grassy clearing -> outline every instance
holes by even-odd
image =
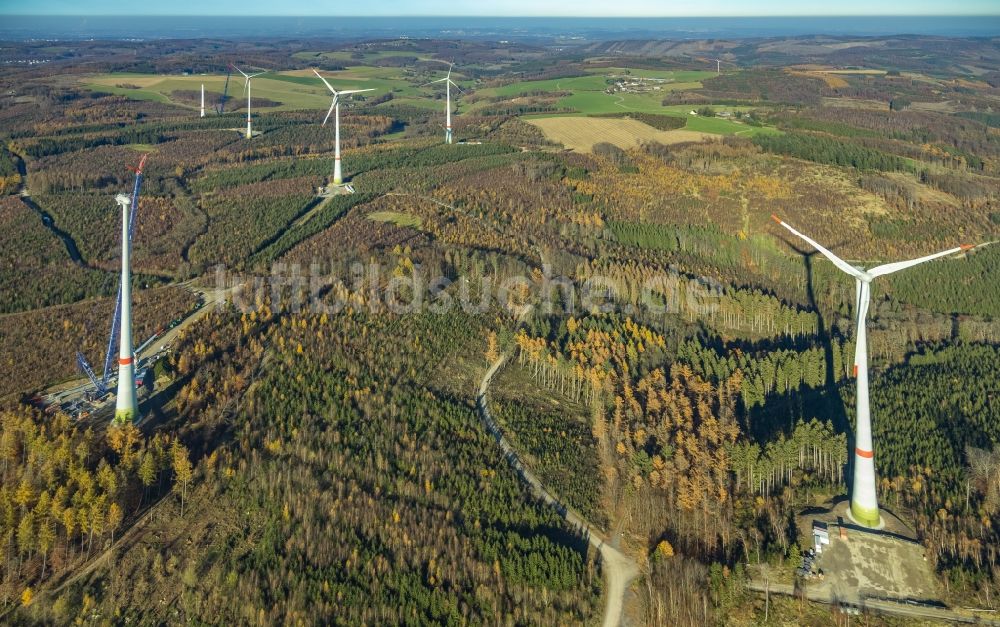
[[[124,146],[128,148],[137,152],[144,153],[150,153],[157,152],[160,147],[149,144],[137,143],[135,144],[128,144]]]
[[[755,136],[761,134],[776,134],[780,132],[770,127],[757,127],[722,118],[715,118],[689,115],[685,130],[721,135],[729,135],[738,134],[742,136]]]
[[[643,142],[652,141],[668,144],[702,140],[709,136],[703,133],[686,130],[661,131],[636,120],[628,119],[581,117],[555,117],[532,120],[529,122],[541,129],[548,139],[561,143],[567,147],[580,152],[590,152],[595,143],[608,142],[624,149],[632,148]]]
[[[420,228],[422,221],[420,217],[400,212],[388,211],[377,211],[367,215],[368,220],[385,223],[390,223],[400,227]]]

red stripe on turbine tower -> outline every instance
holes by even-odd
[[[131,358],[119,358],[119,365],[129,365],[133,363],[133,359]]]
[[[873,458],[873,451],[866,451],[860,448],[856,448],[855,453],[859,456],[865,458]]]

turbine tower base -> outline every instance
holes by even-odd
[[[339,154],[335,158],[335,164],[333,178],[333,185],[338,186],[343,185],[343,181],[341,164],[341,160]]]
[[[881,516],[878,509],[872,510],[858,506],[852,501],[847,509],[848,518],[853,522],[861,526],[876,530],[884,529],[885,525],[885,521]]]
[[[119,425],[129,424],[134,422],[136,413],[131,410],[116,409],[113,421],[113,423]]]

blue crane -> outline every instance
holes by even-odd
[[[97,379],[94,372],[86,358],[79,350],[76,354],[77,364],[80,369],[86,374],[97,391],[99,396],[103,396],[106,390],[106,386],[101,381]]]
[[[221,115],[224,113],[224,107],[226,102],[228,98],[228,85],[232,71],[231,66],[227,70],[227,74],[223,93],[220,98],[219,102],[217,106],[217,113]]]

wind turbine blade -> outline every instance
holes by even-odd
[[[239,73],[245,77],[248,77],[248,75],[235,65],[231,65],[232,68],[237,70]]]
[[[313,67],[313,71],[322,81],[327,87],[331,93],[336,94],[338,93],[327,81],[324,77],[321,76],[317,70]]]
[[[336,96],[332,100],[330,107],[322,124],[324,127],[327,122],[337,104],[338,100]]]
[[[348,90],[343,90],[339,92],[338,91],[338,95],[346,95],[367,92],[376,90],[373,88],[366,88],[368,89]]]
[[[453,67],[454,64],[452,63],[453,64],[449,64],[449,68],[447,73],[446,80],[449,80],[450,82],[450,77]]]
[[[858,281],[859,287],[858,293],[857,314],[856,342],[854,364],[854,376],[858,377],[858,369],[860,365],[864,364],[867,372],[867,335],[865,329],[871,298],[871,284],[866,282]],[[865,342],[861,341],[861,337],[865,337]]]
[[[829,259],[833,264],[844,272],[859,279],[866,280],[871,279],[865,272],[856,268],[840,258],[814,240],[799,232],[776,216],[772,214],[772,219],[795,235],[802,239],[814,247],[819,252]]]
[[[466,92],[465,90],[461,88],[458,84],[453,81],[449,80],[449,83],[457,89],[463,94],[467,93]]]
[[[869,311],[871,300],[871,284],[869,283],[862,282],[858,307],[859,309],[858,313],[862,321],[867,317],[868,309]]]
[[[870,269],[868,273],[873,277],[883,276],[939,258],[960,252],[969,250],[974,247],[970,245],[964,245],[955,248],[911,260],[891,263],[880,265]]]
[[[255,73],[248,76],[248,78],[251,78],[259,76],[267,73],[267,71],[263,71],[261,72]]]

